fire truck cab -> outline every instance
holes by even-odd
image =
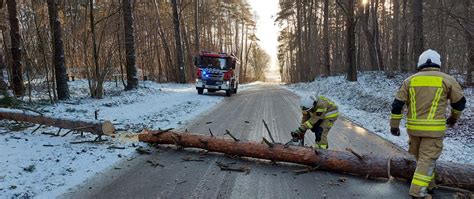
[[[221,53],[206,52],[202,52],[198,55],[194,57],[194,65],[197,67],[196,72],[197,79],[196,80],[196,87],[198,94],[203,94],[205,88],[209,92],[215,92],[220,90],[224,90],[226,92],[226,96],[230,96],[233,94],[237,93],[238,86],[239,64],[240,66],[238,59],[233,54]]]

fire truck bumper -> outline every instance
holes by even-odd
[[[205,84],[202,80],[198,80],[197,82],[196,80],[196,89],[207,89],[224,90],[229,90],[230,88],[230,82],[228,81],[224,81],[222,84],[210,85]]]

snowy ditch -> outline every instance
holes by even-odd
[[[32,133],[38,126],[23,127],[10,121],[0,121],[0,198],[53,198],[91,177],[108,169],[122,169],[110,167],[120,160],[132,159],[135,154],[135,149],[140,146],[135,137],[118,135],[104,143],[85,143],[75,144],[72,142],[92,140],[96,137],[85,132],[84,137],[79,134],[69,134],[65,136],[51,136],[58,132],[59,128],[43,127]],[[104,100],[91,99],[88,95],[87,81],[76,81],[69,84],[72,96],[70,100],[52,105],[45,105],[38,107],[45,115],[58,118],[88,120],[94,120],[94,112],[98,111],[98,120],[110,120],[116,127],[120,131],[136,132],[144,128],[156,129],[161,128],[175,128],[186,125],[189,120],[213,107],[224,99],[224,94],[206,95],[198,95],[193,85],[165,84],[145,82],[139,90],[124,92],[121,86],[117,87],[111,82],[106,84]],[[68,130],[63,130],[60,134],[65,134]]]
[[[387,79],[383,73],[375,72],[366,72],[359,75],[357,82],[350,82],[346,81],[344,76],[339,76],[323,78],[319,78],[312,82],[287,85],[284,87],[299,95],[308,94],[314,94],[326,96],[337,103],[343,116],[387,140],[407,150],[408,148],[408,138],[404,120],[400,126],[401,130],[401,137],[392,136],[389,130],[389,122],[391,106],[396,92],[402,82],[408,75],[398,75],[392,79]],[[440,159],[446,161],[474,164],[474,135],[473,131],[474,127],[474,109],[472,106],[474,103],[474,89],[470,88],[464,90],[467,101],[467,105],[462,117],[458,123],[454,128],[448,129],[446,137],[444,141],[444,148]]]

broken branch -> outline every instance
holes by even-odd
[[[232,138],[234,138],[232,139],[236,142],[239,142],[240,140],[231,134],[229,130],[228,132],[227,128],[225,131],[227,132],[225,134],[230,136]]]
[[[273,144],[274,142],[275,144],[275,141],[271,133],[267,124],[263,118],[262,120],[269,136]]]
[[[360,160],[363,161],[363,157],[354,151],[350,148],[347,148],[345,149],[354,155]]]

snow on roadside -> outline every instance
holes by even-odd
[[[131,138],[126,140],[124,135],[100,144],[92,143],[71,144],[75,141],[93,140],[94,136],[86,133],[83,138],[80,134],[70,134],[64,137],[47,135],[43,133],[55,134],[59,129],[49,127],[41,128],[32,135],[32,131],[38,126],[34,126],[18,131],[10,131],[16,124],[11,121],[0,121],[0,198],[54,198],[74,186],[110,167],[121,159],[129,159],[134,155],[136,147],[141,145]],[[114,83],[106,83],[105,98],[100,100],[89,98],[88,93],[87,82],[83,81],[70,82],[72,99],[67,101],[52,105],[45,105],[40,107],[45,115],[55,117],[86,120],[94,119],[94,112],[98,110],[99,120],[111,120],[119,130],[135,132],[144,128],[173,128],[185,125],[187,121],[213,107],[223,99],[224,94],[204,95],[198,95],[193,85],[165,84],[159,84],[151,82],[142,82],[142,88],[132,91],[123,92],[123,86],[115,87]],[[64,129],[61,134],[67,133]]]
[[[405,126],[405,121],[403,120],[401,126],[401,136],[397,137],[390,134],[389,127],[389,121],[391,105],[397,90],[407,75],[398,75],[393,79],[387,79],[383,73],[375,72],[366,72],[359,75],[357,82],[352,82],[346,81],[344,76],[339,76],[323,78],[319,78],[312,82],[287,85],[284,87],[299,95],[308,94],[314,94],[326,96],[337,103],[342,114],[349,119],[397,145],[408,150],[408,138]],[[467,107],[461,119],[456,127],[447,131],[447,135],[444,141],[444,148],[440,159],[446,161],[474,164],[474,136],[473,132],[474,126],[474,109],[472,106],[474,103],[474,92],[472,87],[464,90],[467,101]]]

